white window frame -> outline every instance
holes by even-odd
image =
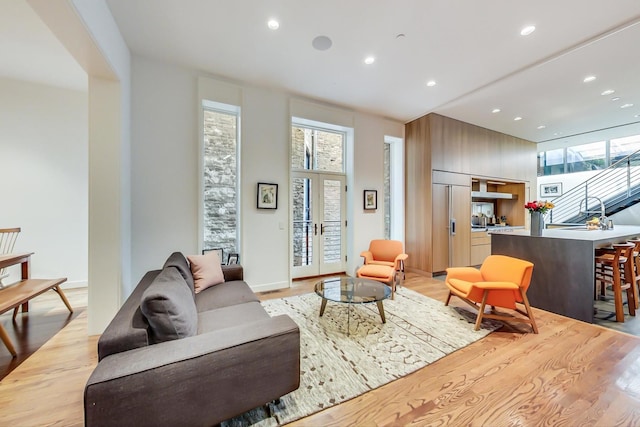
[[[239,106],[218,102],[206,99],[201,100],[199,119],[199,172],[198,178],[199,186],[199,192],[198,197],[199,201],[198,214],[198,241],[199,253],[208,248],[204,248],[204,150],[205,139],[204,134],[204,110],[214,111],[227,114],[232,114],[236,116],[236,204],[236,249],[238,254],[242,254],[241,229],[242,225],[241,220],[241,155],[241,107]],[[224,262],[227,260],[220,260]]]
[[[384,135],[384,143],[390,145],[390,189],[391,193],[390,204],[391,213],[390,214],[390,239],[404,242],[404,211],[404,141],[402,138]]]

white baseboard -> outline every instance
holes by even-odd
[[[256,285],[250,286],[253,292],[264,292],[288,288],[290,287],[290,282],[286,281],[288,282],[278,282]]]

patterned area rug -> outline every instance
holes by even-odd
[[[301,384],[299,389],[283,397],[278,405],[271,405],[272,418],[264,408],[257,408],[241,416],[225,422],[222,426],[275,426],[285,424],[340,403],[402,377],[480,339],[502,325],[498,321],[486,320],[479,331],[474,331],[475,315],[463,309],[444,306],[443,301],[437,301],[403,287],[395,296],[395,300],[384,300],[384,306],[387,322],[383,325],[376,304],[349,305],[329,301],[323,317],[319,317],[321,298],[314,293],[261,302],[270,315],[288,314],[298,325],[301,333]]]

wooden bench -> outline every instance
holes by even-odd
[[[28,301],[33,298],[51,289],[58,293],[63,302],[72,314],[73,310],[69,302],[59,286],[67,280],[66,278],[50,279],[29,279],[30,253],[14,254],[0,256],[0,268],[18,264],[22,264],[22,280],[10,285],[7,285],[0,289],[0,315],[12,309],[14,310],[13,315],[14,321],[21,305],[24,312],[28,311]],[[15,349],[4,327],[0,323],[0,337],[12,355],[17,356]]]

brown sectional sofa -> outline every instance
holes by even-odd
[[[298,326],[287,316],[269,316],[247,284],[243,280],[243,271],[240,265],[223,266],[224,282],[195,294],[188,262],[181,253],[176,252],[169,257],[162,270],[147,272],[98,340],[98,364],[85,386],[85,425],[90,426],[211,426],[276,399],[298,388],[300,375],[300,336]]]

